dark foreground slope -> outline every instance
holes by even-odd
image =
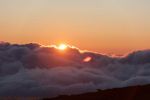
[[[150,85],[147,85],[143,86],[137,86],[122,88],[115,89],[105,90],[99,90],[98,92],[92,93],[88,93],[79,95],[65,96],[60,96],[56,98],[50,99],[42,99],[45,100],[150,100]]]

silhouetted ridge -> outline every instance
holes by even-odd
[[[150,100],[150,85],[146,85],[144,86],[134,86],[122,88],[111,89],[107,90],[98,90],[98,92],[92,93],[87,93],[79,95],[75,95],[67,96],[68,95],[60,96],[55,98],[49,99],[48,98],[46,99],[46,98],[42,100],[149,100]]]

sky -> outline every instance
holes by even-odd
[[[0,0],[0,41],[4,41],[14,43],[27,43],[34,42],[39,43],[45,45],[64,43],[71,45],[77,46],[79,48],[102,53],[115,54],[122,54],[127,53],[131,51],[142,49],[146,49],[150,48],[150,1],[148,0]]]

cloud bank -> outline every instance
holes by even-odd
[[[0,96],[47,96],[52,97],[60,95],[80,94],[81,93],[96,91],[98,89],[106,89],[122,87],[138,85],[150,84],[150,50],[140,51],[136,51],[131,53],[126,56],[122,57],[112,57],[105,55],[95,53],[91,52],[83,52],[76,48],[68,47],[65,51],[61,51],[54,47],[45,47],[38,44],[24,44],[26,45],[11,44],[2,42],[0,45]],[[85,59],[89,59],[89,61],[86,62],[85,63]]]

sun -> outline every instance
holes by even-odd
[[[67,45],[65,44],[60,44],[58,47],[59,50],[63,50],[67,49]]]

